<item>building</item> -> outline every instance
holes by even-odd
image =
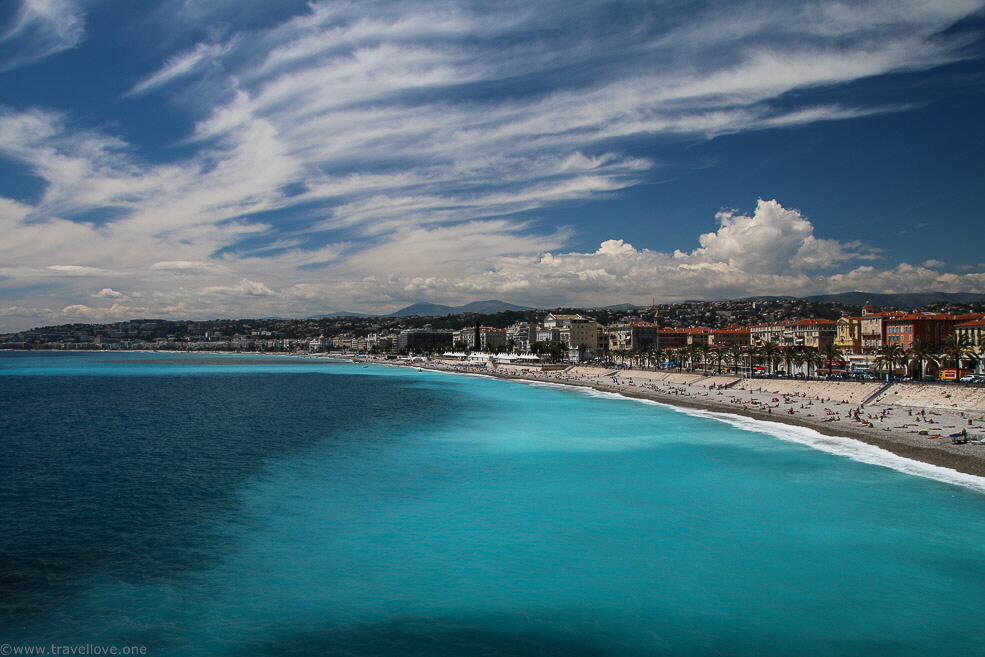
[[[536,342],[561,342],[561,328],[554,326],[539,325],[536,330]]]
[[[932,346],[939,346],[947,336],[953,332],[954,327],[957,322],[953,316],[941,313],[908,313],[891,316],[885,319],[885,337],[886,343],[899,345],[903,350],[908,350],[916,341],[923,341]]]
[[[717,348],[734,347],[742,348],[747,347],[751,344],[751,332],[749,328],[731,326],[725,329],[712,330],[709,339],[709,345]]]
[[[319,337],[311,340],[308,345],[308,350],[311,352],[325,352],[331,347],[332,341],[321,334]]]
[[[546,316],[541,324],[544,328],[561,328],[568,322],[574,319],[586,319],[580,315],[557,314],[551,313]]]
[[[658,344],[661,349],[680,349],[687,346],[688,333],[685,329],[665,328],[661,328],[658,333],[659,337]]]
[[[562,326],[560,335],[561,341],[567,345],[569,349],[586,349],[593,352],[606,345],[600,340],[604,334],[602,327],[599,323],[592,319],[579,316],[576,316],[566,320]]]
[[[861,346],[863,353],[872,353],[879,350],[886,342],[886,320],[892,317],[899,316],[903,314],[898,312],[881,312],[877,313],[873,312],[866,313],[863,307],[863,315],[860,319],[860,330]]]
[[[820,318],[802,320],[788,324],[787,328],[784,332],[782,346],[787,347],[801,346],[808,347],[821,351],[833,343],[836,338],[836,321]]]
[[[954,326],[954,332],[956,336],[965,338],[975,351],[977,355],[976,364],[976,373],[985,373],[985,318],[981,318],[960,323]]]
[[[410,350],[426,350],[444,346],[450,347],[454,340],[454,331],[447,329],[433,329],[429,327],[406,329],[400,331],[397,337],[396,345],[397,351]]]
[[[862,354],[862,344],[861,329],[862,317],[842,317],[836,321],[836,333],[834,341],[835,346],[839,347],[844,355],[858,354]]]
[[[579,315],[548,314],[540,325],[535,329],[535,338],[536,342],[561,343],[567,349],[570,359],[576,361],[592,357],[597,350],[607,347],[606,329],[593,319]]]
[[[512,342],[514,352],[526,352],[530,350],[532,344],[537,341],[537,325],[526,322],[520,322],[507,327],[506,332],[508,345]]]
[[[794,322],[792,321],[784,321],[782,322],[772,322],[755,325],[750,328],[750,340],[752,346],[761,346],[768,343],[779,345],[784,345],[787,331]]]
[[[660,328],[657,324],[641,321],[636,322],[621,323],[610,326],[608,332],[609,351],[625,350],[630,351],[640,351],[648,349],[660,349]]]
[[[687,336],[687,345],[707,346],[711,344],[711,330],[703,327],[694,327],[692,328],[684,329]]]
[[[482,326],[477,327],[464,328],[457,332],[454,332],[454,342],[462,341],[470,351],[489,351],[492,347],[505,346],[507,343],[507,333],[506,329],[497,329],[492,327]]]

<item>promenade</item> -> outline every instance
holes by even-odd
[[[743,379],[733,376],[712,376],[696,373],[574,366],[548,372],[537,366],[509,365],[470,365],[448,361],[433,361],[424,367],[445,371],[477,373],[503,378],[586,386],[631,397],[647,399],[685,407],[728,413],[811,428],[827,435],[848,437],[877,446],[901,456],[979,476],[985,476],[985,388],[935,383],[900,383],[887,386],[883,382],[808,381],[796,379]],[[952,434],[966,433],[967,442],[955,443]]]

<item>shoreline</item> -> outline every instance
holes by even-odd
[[[952,470],[964,474],[985,478],[985,444],[952,444],[949,434],[966,429],[969,439],[985,439],[985,388],[975,389],[975,409],[947,408],[902,404],[898,395],[879,394],[873,402],[863,403],[860,399],[834,401],[830,398],[832,387],[840,393],[858,384],[850,382],[824,382],[766,379],[747,379],[658,371],[572,366],[548,372],[533,367],[504,365],[494,368],[436,360],[414,363],[367,358],[356,361],[344,356],[253,353],[248,352],[235,355],[303,357],[410,367],[454,374],[471,374],[502,379],[591,388],[598,391],[680,407],[811,429],[823,435],[851,439],[880,448],[899,457]],[[849,413],[863,409],[868,426],[859,421],[849,421]],[[822,386],[828,388],[824,397],[802,393]],[[228,352],[202,352],[198,355],[233,355]],[[157,353],[189,353],[161,351]],[[771,391],[762,387],[781,389]]]
[[[952,470],[967,475],[985,477],[985,446],[971,443],[952,444],[949,434],[966,430],[970,439],[982,436],[985,431],[985,419],[977,413],[970,414],[958,409],[948,413],[938,408],[920,408],[889,404],[857,404],[805,396],[796,396],[762,390],[704,387],[687,383],[670,382],[662,386],[654,385],[653,380],[639,385],[640,379],[650,373],[640,370],[620,370],[614,375],[601,368],[578,367],[575,375],[560,372],[520,371],[514,369],[463,367],[452,364],[431,362],[409,366],[435,371],[463,374],[478,374],[502,379],[584,387],[630,398],[647,400],[684,408],[740,416],[762,421],[811,429],[823,435],[851,439],[877,447],[900,457]],[[841,414],[862,408],[869,427],[858,421],[848,421]],[[826,410],[822,420],[819,414],[800,410]],[[926,426],[927,435],[920,435],[919,425]],[[906,422],[921,417],[920,424]],[[768,386],[771,380],[754,382]],[[800,386],[810,388],[811,382],[804,382]]]

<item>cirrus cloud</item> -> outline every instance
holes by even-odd
[[[584,227],[563,218],[566,208],[614,199],[671,176],[658,144],[708,141],[724,135],[903,112],[923,97],[885,103],[865,94],[837,96],[810,92],[861,86],[877,76],[925,71],[973,57],[967,30],[949,29],[985,7],[981,1],[813,3],[795,2],[626,3],[617,13],[609,2],[501,2],[481,6],[448,0],[347,3],[314,0],[292,14],[269,3],[163,3],[155,12],[161,57],[119,83],[107,118],[36,106],[0,106],[0,154],[18,173],[37,181],[38,193],[0,199],[0,292],[7,307],[77,308],[82,318],[96,305],[139,299],[147,314],[227,314],[250,307],[257,314],[300,315],[333,310],[387,311],[411,301],[460,302],[491,294],[538,305],[839,291],[859,287],[981,290],[981,273],[949,274],[932,253],[919,258],[923,265],[879,264],[885,252],[852,239],[830,240],[804,213],[762,200],[752,213],[723,209],[716,229],[664,244],[614,234],[586,253]],[[29,43],[17,66],[81,44],[85,33],[80,5],[68,0],[24,0],[11,25],[0,36],[0,49]],[[147,145],[123,116],[166,105],[167,120],[184,129],[176,143]],[[268,24],[256,18],[266,11],[280,18]],[[660,189],[647,201],[660,206]]]

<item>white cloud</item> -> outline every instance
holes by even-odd
[[[38,61],[60,52],[74,47],[80,43],[84,36],[84,21],[83,14],[77,3],[71,0],[21,0],[21,4],[10,26],[0,34],[0,71],[6,71]]]
[[[153,73],[133,86],[124,96],[138,96],[165,86],[181,78],[202,70],[211,63],[215,63],[221,56],[228,52],[235,43],[234,41],[220,46],[201,43],[186,51],[170,57],[164,64],[161,69]]]
[[[751,273],[772,273],[785,274],[790,272],[831,267],[846,260],[856,259],[863,255],[834,240],[817,239],[813,234],[813,225],[796,210],[786,210],[777,201],[760,201],[753,216],[736,215],[733,211],[721,211],[717,216],[720,226],[717,232],[704,234],[699,237],[701,247],[690,256],[696,260],[726,263],[732,268]]]
[[[74,265],[51,265],[47,269],[71,276],[100,276],[110,273],[103,269],[93,267]]]
[[[127,299],[126,295],[118,291],[114,290],[110,288],[103,288],[103,289],[93,295],[93,296],[97,298],[114,299]]]
[[[272,296],[277,294],[263,283],[243,278],[238,285],[232,286],[217,286],[207,287],[202,290],[202,294],[211,295],[236,296],[259,297],[266,296]]]
[[[88,306],[83,304],[75,304],[64,307],[57,315],[48,317],[50,321],[75,322],[106,322],[121,321],[131,318],[136,314],[140,314],[145,309],[132,307],[128,305],[114,303],[111,307],[105,308]]]
[[[228,271],[225,267],[216,263],[203,262],[199,261],[159,261],[150,265],[149,269],[153,272],[188,273],[207,273],[219,271]]]
[[[248,304],[266,314],[302,315],[313,302],[366,311],[386,310],[403,300],[467,301],[486,294],[545,304],[829,291],[879,285],[980,289],[979,274],[952,277],[933,259],[922,267],[846,268],[877,257],[877,249],[819,237],[807,217],[774,201],[761,202],[750,216],[731,210],[719,214],[717,230],[698,236],[691,251],[634,247],[614,235],[593,253],[570,252],[577,231],[541,224],[535,212],[612,196],[660,175],[660,157],[634,155],[627,139],[643,134],[663,139],[696,138],[904,110],[902,105],[798,101],[804,89],[850,83],[881,74],[925,69],[967,57],[961,35],[941,31],[984,6],[980,0],[879,0],[856,3],[724,3],[690,10],[686,19],[656,3],[640,3],[626,16],[608,16],[609,4],[505,1],[483,6],[440,0],[433,2],[344,3],[312,1],[303,13],[270,28],[238,27],[237,12],[262,12],[267,2],[170,2],[183,20],[158,22],[183,34],[196,22],[211,22],[199,44],[187,44],[142,76],[126,95],[154,93],[196,121],[181,146],[191,155],[160,165],[144,160],[138,147],[102,129],[78,127],[82,118],[42,109],[0,108],[0,154],[43,182],[39,199],[0,199],[0,285],[6,305],[25,309],[35,302],[15,290],[42,283],[58,285],[52,307],[84,306],[79,301],[140,299],[153,313],[216,313]],[[80,43],[83,13],[69,0],[24,1],[0,47],[31,43],[24,57],[40,57]],[[113,296],[125,276],[127,298]]]

